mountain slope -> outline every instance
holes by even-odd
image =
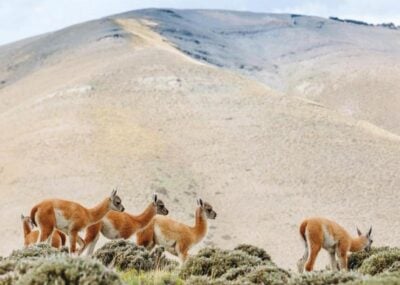
[[[369,121],[392,132],[399,134],[400,106],[398,76],[400,72],[400,30],[345,23],[333,20],[292,14],[268,14],[207,10],[161,10],[147,9],[121,15],[126,17],[137,16],[144,17],[158,23],[157,30],[182,51],[200,60],[219,66],[231,69],[252,77],[290,96],[298,96],[316,101],[345,115]]]
[[[10,218],[1,221],[3,232],[0,245],[0,253],[4,254],[23,244],[19,220],[20,213],[28,213],[33,204],[45,198],[58,197],[80,201],[90,207],[108,194],[117,185],[127,211],[137,214],[150,200],[152,192],[157,191],[169,209],[171,216],[192,224],[196,197],[201,196],[215,207],[219,217],[210,223],[210,231],[204,243],[228,247],[244,242],[257,244],[265,248],[281,266],[293,267],[303,250],[296,227],[302,218],[317,214],[335,218],[348,228],[374,226],[377,244],[398,245],[397,205],[400,182],[397,174],[400,164],[400,137],[368,122],[346,116],[308,100],[282,95],[256,80],[247,78],[232,71],[198,61],[177,49],[157,32],[158,26],[140,16],[125,14],[78,25],[57,32],[30,39],[0,48],[0,57],[8,61],[0,61],[0,72],[6,82],[0,90],[0,182],[1,216]],[[20,62],[12,69],[7,69],[11,62]]]

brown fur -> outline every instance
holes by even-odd
[[[22,219],[24,234],[24,246],[26,247],[33,244],[37,243],[39,236],[39,230],[33,230],[30,224],[31,223],[30,218],[31,217],[23,217]],[[58,230],[56,230],[53,235],[52,238],[51,243],[52,247],[59,248],[60,248],[65,245],[66,241],[66,237],[64,233]]]
[[[216,215],[209,203],[203,203],[200,199],[200,204],[195,213],[195,226],[189,226],[164,216],[156,215],[146,227],[142,230],[137,232],[137,244],[148,248],[152,248],[156,245],[160,245],[166,247],[166,250],[180,258],[183,263],[186,259],[190,248],[201,241],[207,233],[207,218],[215,219]]]
[[[332,271],[337,269],[335,254],[337,255],[340,269],[347,270],[347,256],[348,252],[354,252],[363,250],[370,247],[372,241],[370,237],[372,229],[366,235],[362,235],[358,229],[358,236],[353,238],[348,233],[345,229],[335,222],[324,218],[317,217],[304,220],[301,224],[299,230],[301,236],[305,244],[305,253],[298,263],[299,270],[301,273],[305,264],[305,271],[312,271],[318,254],[322,247],[330,253]]]
[[[86,230],[86,235],[84,240],[85,244],[85,248],[88,248],[88,255],[92,254],[96,243],[99,237],[100,231],[107,239],[116,239],[120,238],[127,239],[131,237],[135,232],[145,227],[156,214],[168,215],[168,211],[161,200],[157,200],[157,196],[154,196],[154,201],[150,203],[142,213],[138,215],[134,215],[124,212],[110,211],[101,222],[89,226]],[[111,236],[107,231],[110,226],[112,227],[112,232],[117,234],[117,236]],[[106,219],[108,224],[104,224]]]
[[[111,197],[104,200],[94,208],[88,209],[77,203],[71,201],[59,200],[60,199],[45,200],[32,208],[30,216],[34,224],[37,224],[40,228],[39,242],[49,241],[53,233],[55,228],[68,233],[70,244],[70,252],[73,253],[76,251],[76,242],[79,241],[78,232],[95,223],[102,219],[111,209],[118,209],[122,212],[124,210],[120,198],[116,195],[116,191],[113,191]]]

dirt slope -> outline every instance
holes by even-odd
[[[204,243],[230,248],[241,242],[252,243],[264,247],[281,266],[292,268],[303,251],[297,232],[297,225],[305,216],[320,215],[334,218],[355,233],[355,226],[365,229],[373,224],[376,244],[400,246],[397,237],[400,233],[398,218],[400,150],[400,137],[369,122],[346,116],[311,101],[283,95],[253,79],[249,79],[228,70],[197,61],[178,50],[154,30],[154,23],[142,20],[117,16],[112,19],[104,19],[75,26],[55,33],[0,47],[0,68],[0,76],[6,80],[0,90],[0,174],[1,224],[0,254],[4,255],[22,244],[22,230],[19,219],[20,213],[28,213],[33,204],[45,198],[58,197],[80,201],[90,207],[108,194],[117,185],[127,210],[136,213],[145,207],[154,191],[158,192],[170,210],[170,216],[192,224],[196,196],[212,203],[219,217],[210,223],[210,231]],[[55,49],[52,42],[59,43]]]

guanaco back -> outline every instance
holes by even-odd
[[[21,213],[21,219],[23,227],[24,235],[24,246],[26,247],[33,244],[37,243],[39,236],[39,230],[35,230],[33,229],[34,225],[30,217],[29,216],[25,216]],[[52,247],[59,248],[60,248],[65,245],[66,241],[66,237],[64,233],[58,230],[56,230],[53,234],[51,242]]]
[[[132,215],[125,212],[121,212],[111,211],[99,222],[90,226],[86,229],[86,233],[84,241],[87,248],[87,254],[90,255],[92,254],[101,232],[103,236],[109,239],[117,239],[121,238],[126,239],[130,238],[136,231],[145,227],[156,214],[164,215],[168,215],[168,210],[165,206],[163,201],[158,198],[157,194],[153,193],[152,201],[140,215]]]
[[[76,244],[78,237],[78,232],[99,221],[111,210],[120,211],[121,213],[124,209],[120,198],[117,194],[116,190],[113,190],[110,197],[104,199],[103,201],[93,208],[88,209],[75,202],[57,199],[45,200],[33,207],[30,216],[34,224],[40,226],[40,236],[39,241],[41,242],[45,241],[49,242],[55,228],[60,230],[68,234],[70,245],[69,251],[73,254],[76,250]]]
[[[167,251],[180,258],[183,264],[187,257],[189,249],[202,240],[205,236],[207,232],[207,219],[215,219],[217,215],[210,204],[201,200],[203,199],[197,199],[198,206],[195,213],[195,226],[189,226],[165,216],[156,215],[146,227],[142,230],[138,231],[136,235],[137,239],[137,244],[148,248],[152,248],[156,245],[160,245],[165,247]]]
[[[312,271],[318,254],[321,248],[323,248],[329,252],[331,265],[332,270],[337,270],[338,266],[335,255],[338,257],[339,263],[339,268],[342,270],[348,270],[348,252],[355,252],[365,250],[370,250],[373,241],[371,237],[372,227],[371,227],[366,234],[362,234],[360,230],[357,228],[358,237],[351,237],[345,229],[335,222],[321,217],[305,219],[301,224],[299,230],[305,246],[305,252],[303,256],[297,263],[299,272],[303,272],[305,266],[305,271]]]

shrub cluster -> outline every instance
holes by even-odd
[[[290,274],[286,271],[277,267],[271,260],[270,256],[263,249],[249,245],[240,245],[233,250],[223,250],[218,248],[208,247],[201,250],[195,255],[189,258],[181,269],[180,274],[182,278],[187,280],[187,284],[215,284],[213,285],[225,284],[286,284],[290,278]]]
[[[94,257],[106,266],[110,267],[114,267],[121,271],[125,271],[134,269],[139,272],[144,271],[158,270],[162,269],[167,270],[171,270],[179,265],[177,262],[171,261],[165,258],[163,247],[156,247],[154,250],[150,251],[143,247],[135,245],[134,243],[127,240],[120,239],[118,240],[114,240],[107,243],[95,252]]]
[[[106,268],[99,262],[94,260],[70,256],[64,252],[55,249],[46,244],[37,244],[24,249],[14,251],[9,257],[5,258],[0,261],[0,284],[93,284],[104,285],[108,284],[117,285],[122,284],[118,274],[113,271]]]
[[[272,261],[270,256],[263,249],[250,245],[240,245],[231,250],[225,250],[213,247],[207,247],[190,257],[180,269],[177,263],[165,258],[163,248],[159,247],[149,251],[126,240],[115,240],[109,242],[95,252],[95,258],[70,257],[65,249],[59,250],[52,248],[46,244],[39,244],[23,249],[13,251],[11,255],[5,258],[0,258],[0,284],[105,284],[120,285],[124,284],[163,285],[172,284],[181,285],[185,284],[192,285],[208,284],[213,285],[252,285],[256,284],[279,285],[287,284],[292,285],[321,285],[325,284],[368,285],[380,284],[387,285],[400,284],[400,249],[386,247],[374,248],[368,252],[361,252],[350,255],[349,260],[350,272],[336,271],[316,271],[311,273],[297,274],[281,269]],[[114,268],[121,272],[117,272],[106,267]]]

